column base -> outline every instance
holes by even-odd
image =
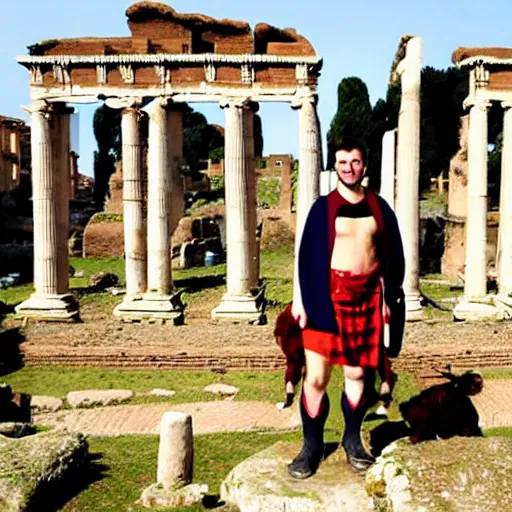
[[[462,297],[453,310],[454,320],[459,321],[494,321],[500,319],[500,309],[493,304],[493,297],[484,297],[472,298]]]
[[[171,295],[162,295],[154,293],[147,293],[139,297],[126,297],[114,310],[114,316],[126,321],[136,321],[156,319],[163,320],[172,320],[174,325],[182,325],[184,322],[184,312],[185,306],[181,299],[182,290]]]
[[[408,322],[421,321],[426,319],[425,309],[421,304],[421,295],[406,295],[405,299],[406,315],[406,321]]]
[[[48,321],[54,321],[75,322],[80,321],[79,310],[79,304],[73,295],[69,294],[57,295],[38,295],[34,294],[30,298],[18,305],[15,309],[16,313],[25,317],[31,317]]]
[[[224,294],[219,305],[211,311],[212,319],[217,320],[233,322],[234,323],[245,322],[257,325],[262,325],[266,323],[266,316],[264,312],[265,300],[261,291],[260,294],[255,296],[249,295],[236,295]]]

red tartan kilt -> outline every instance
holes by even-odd
[[[303,338],[304,348],[320,354],[329,360],[331,364],[349,366],[377,368],[382,347],[383,320],[382,315],[382,290],[378,268],[367,274],[355,275],[349,272],[331,269],[331,293],[339,334],[328,333],[306,328],[303,332]]]

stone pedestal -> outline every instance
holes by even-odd
[[[419,198],[420,100],[422,55],[422,42],[420,38],[414,37],[407,42],[406,53],[401,76],[402,94],[398,127],[396,201],[396,210],[403,242],[406,265],[406,273],[404,283],[404,289],[406,297],[406,320],[411,321],[424,319],[424,310],[420,303],[419,280]]]
[[[200,502],[208,490],[208,485],[191,484],[193,475],[193,446],[192,415],[179,412],[166,412],[162,418],[160,428],[160,440],[158,458],[157,483],[145,489],[139,501],[144,507],[180,507],[187,506]]]
[[[221,105],[225,110],[226,119],[225,136],[225,198],[226,220],[227,250],[227,290],[221,300],[219,306],[212,311],[212,318],[235,321],[247,321],[259,323],[263,318],[262,304],[251,293],[251,255],[250,240],[251,236],[255,238],[255,229],[251,234],[250,229],[248,206],[248,180],[244,115],[246,104],[242,101],[232,100]]]
[[[71,321],[79,319],[79,308],[77,300],[68,293],[69,281],[67,246],[69,215],[68,211],[69,189],[69,117],[71,110],[58,105],[55,109],[35,108],[32,112],[31,134],[34,231],[34,295],[16,307],[16,312],[21,315],[40,318],[46,320]]]

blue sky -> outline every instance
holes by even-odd
[[[341,78],[357,75],[367,84],[372,103],[385,95],[390,66],[400,38],[404,33],[423,37],[424,64],[443,69],[451,65],[451,52],[459,46],[512,46],[510,23],[512,16],[512,3],[508,0],[485,2],[481,0],[465,0],[459,3],[453,0],[407,1],[360,0],[355,2],[320,0],[259,0],[243,2],[239,0],[174,0],[167,3],[180,12],[199,12],[215,17],[247,21],[253,26],[259,22],[266,22],[281,28],[292,27],[311,41],[324,62],[319,84],[319,113],[324,141],[332,117],[336,109],[336,89]],[[45,0],[0,0],[2,27],[0,33],[0,114],[29,120],[21,106],[29,103],[28,72],[14,61],[15,56],[27,53],[26,47],[43,39],[92,36],[130,36],[124,12],[131,3],[124,0]],[[264,153],[291,153],[297,157],[299,146],[297,113],[285,104],[262,104],[260,109],[263,125]],[[80,171],[92,175],[92,154],[96,146],[92,131],[92,116],[95,106],[79,109],[79,133]],[[196,106],[213,123],[224,124],[222,111],[216,105]]]

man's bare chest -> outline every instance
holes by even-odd
[[[366,217],[355,218],[345,217],[338,217],[335,221],[335,233],[336,239],[344,238],[363,239],[367,240],[373,238],[377,232],[377,225],[373,216]]]

